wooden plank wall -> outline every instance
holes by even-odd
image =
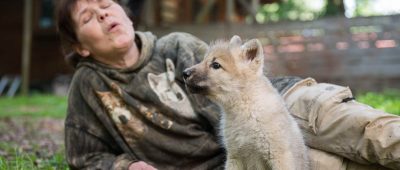
[[[204,26],[192,25],[183,25],[159,28],[147,28],[159,36],[160,36],[176,31],[189,32],[208,42],[218,39],[228,39],[233,35],[239,35],[244,39],[259,38],[263,44],[266,58],[266,67],[270,75],[295,75],[303,77],[313,77],[320,81],[340,84],[346,86],[350,86],[355,91],[360,91],[371,90],[378,91],[387,88],[400,88],[400,25],[396,24],[400,22],[400,15],[392,16],[368,17],[350,19],[342,17],[326,18],[314,21],[306,22],[286,22],[272,23],[260,25],[229,25],[225,24]]]

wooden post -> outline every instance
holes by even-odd
[[[227,0],[226,7],[226,21],[229,23],[233,23],[234,21],[234,4],[235,6],[234,2],[235,4],[234,0]]]
[[[215,0],[207,0],[206,4],[205,5],[200,11],[198,15],[197,15],[195,20],[197,24],[204,24],[206,22],[207,18],[209,15],[212,8],[215,4]]]
[[[155,20],[156,16],[155,12],[156,10],[154,0],[146,0],[144,3],[143,7],[144,9],[144,15],[141,16],[141,22],[142,20],[146,28],[149,27],[155,26],[156,25],[156,21]]]
[[[24,7],[23,29],[22,52],[22,85],[21,94],[24,95],[28,95],[29,91],[29,79],[30,73],[29,75],[30,67],[31,48],[32,38],[32,0],[25,0]]]
[[[256,16],[259,5],[259,0],[253,0],[250,2],[249,2],[245,0],[239,0],[238,2],[245,8],[252,17],[252,19],[251,23],[254,23],[256,20]]]
[[[256,18],[257,12],[260,6],[260,2],[259,1],[261,0],[252,0],[252,6],[251,4],[252,8],[253,12],[252,11],[253,19],[253,23],[257,23],[257,19]]]
[[[252,4],[253,14],[254,16],[253,17],[255,18],[255,14],[256,16],[258,10],[260,6],[260,0],[252,0]]]

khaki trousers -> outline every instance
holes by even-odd
[[[317,170],[363,170],[400,169],[400,117],[377,110],[353,100],[347,101],[343,99],[353,98],[353,96],[349,88],[331,84],[323,83],[317,83],[314,79],[308,78],[297,83],[283,95],[289,109],[302,130],[306,143],[310,148],[309,152],[312,169]]]

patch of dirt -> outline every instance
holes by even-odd
[[[4,118],[0,118],[0,157],[10,158],[15,156],[15,151],[18,151],[20,153],[35,154],[38,158],[47,158],[53,156],[57,152],[64,149],[64,120],[60,119],[48,118],[17,117],[16,117],[8,117]]]

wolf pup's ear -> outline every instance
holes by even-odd
[[[229,45],[232,47],[236,47],[241,45],[242,44],[242,40],[241,39],[238,35],[234,35],[231,39]]]
[[[263,48],[259,40],[257,39],[253,39],[243,44],[243,46],[242,47],[244,60],[246,60],[249,62],[250,66],[253,70],[257,70],[257,74],[262,74],[264,62]]]

